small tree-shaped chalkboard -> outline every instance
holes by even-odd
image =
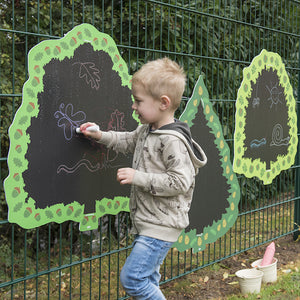
[[[243,81],[239,90],[236,103],[236,122],[234,140],[234,171],[243,174],[247,177],[258,176],[265,184],[269,184],[279,174],[281,170],[287,169],[293,164],[297,150],[297,117],[295,109],[295,100],[293,96],[293,90],[280,55],[264,50],[258,56],[254,58],[250,66],[244,69],[243,74]]]
[[[200,76],[195,86],[192,96],[189,100],[183,113],[180,117],[180,120],[187,123],[191,128],[192,136],[201,146],[205,152],[208,160],[206,165],[199,170],[199,174],[196,177],[196,181],[192,204],[189,212],[190,224],[188,228],[181,234],[178,240],[174,245],[179,251],[183,251],[191,247],[195,253],[204,250],[207,244],[214,242],[229,230],[236,220],[238,213],[238,205],[240,198],[240,188],[235,173],[233,172],[230,157],[230,149],[224,138],[221,124],[218,117],[214,111],[209,98],[208,92],[204,84],[202,75]]]

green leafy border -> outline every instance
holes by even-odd
[[[226,209],[226,213],[223,214],[221,219],[216,221],[214,220],[212,226],[207,226],[203,229],[203,233],[197,233],[195,228],[188,232],[183,231],[174,246],[180,251],[184,251],[190,248],[192,248],[195,253],[204,250],[207,244],[212,243],[222,236],[232,227],[236,220],[238,215],[238,204],[240,200],[240,187],[236,175],[233,171],[230,159],[230,150],[228,145],[224,138],[221,124],[218,117],[214,111],[211,103],[209,99],[209,95],[203,80],[203,76],[200,76],[195,86],[192,96],[188,102],[185,110],[180,117],[180,120],[187,123],[191,128],[193,125],[193,121],[198,111],[198,107],[201,103],[207,123],[207,126],[212,130],[210,131],[215,137],[215,143],[221,158],[221,166],[223,170],[223,175],[226,179],[229,186],[229,197],[225,199],[228,203],[228,207]]]
[[[122,82],[122,86],[127,86],[131,90],[131,77],[128,73],[127,65],[120,54],[113,39],[109,36],[100,32],[93,26],[89,24],[82,24],[75,27],[62,38],[57,40],[47,40],[40,43],[30,50],[28,58],[29,77],[23,87],[23,96],[22,103],[16,114],[12,124],[9,130],[10,146],[8,157],[9,174],[4,183],[6,198],[9,209],[8,218],[9,222],[16,223],[23,227],[28,229],[37,227],[53,221],[59,223],[69,220],[80,222],[80,231],[95,229],[98,227],[98,218],[106,214],[116,214],[122,211],[129,211],[129,197],[116,197],[112,199],[95,200],[95,213],[84,215],[84,206],[76,202],[66,205],[62,204],[58,204],[42,209],[35,209],[35,200],[30,197],[26,203],[28,195],[24,190],[25,185],[22,174],[28,167],[28,162],[25,156],[27,152],[30,141],[30,137],[26,132],[31,123],[31,118],[37,117],[39,112],[38,97],[36,96],[44,90],[43,77],[45,73],[44,66],[49,63],[52,59],[57,59],[61,61],[67,57],[69,58],[74,56],[74,52],[77,48],[85,43],[90,43],[95,51],[103,50],[111,57],[113,64],[113,68],[119,75]]]
[[[234,159],[233,168],[236,173],[243,174],[249,178],[256,176],[263,181],[265,185],[270,184],[275,177],[283,170],[287,169],[294,164],[297,148],[298,139],[297,134],[297,125],[296,102],[293,95],[293,90],[291,85],[284,65],[281,58],[277,53],[269,52],[267,50],[263,49],[259,55],[254,58],[249,67],[243,69],[243,80],[237,94],[236,109],[236,121],[234,137]],[[244,154],[246,149],[244,143],[246,137],[244,131],[246,120],[246,108],[249,104],[247,99],[249,99],[252,91],[251,86],[251,82],[256,82],[260,74],[263,69],[269,70],[271,68],[276,69],[279,76],[279,81],[284,90],[287,101],[288,111],[289,117],[288,124],[290,128],[289,133],[291,138],[288,148],[288,154],[284,156],[278,156],[276,162],[271,162],[270,166],[270,170],[266,170],[266,163],[262,162],[258,159],[244,158]]]

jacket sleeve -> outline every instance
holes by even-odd
[[[162,153],[163,168],[161,173],[157,172],[155,173],[136,170],[133,181],[133,184],[141,188],[155,196],[163,196],[167,197],[187,193],[194,184],[195,171],[196,171],[190,158],[189,153],[184,142],[177,138],[175,138],[164,146]]]
[[[97,142],[105,145],[109,148],[112,148],[114,151],[123,153],[124,154],[128,153],[132,153],[134,152],[138,136],[140,129],[140,125],[137,129],[131,132],[122,132],[112,131],[102,132],[102,138]]]

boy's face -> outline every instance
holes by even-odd
[[[142,124],[150,124],[152,125],[152,129],[156,129],[158,128],[161,117],[161,111],[160,107],[161,101],[155,99],[151,96],[145,92],[144,88],[140,85],[136,85],[133,89],[133,96],[135,101],[134,102],[132,106],[133,111],[134,110]]]

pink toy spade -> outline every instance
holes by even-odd
[[[269,265],[271,264],[275,253],[275,243],[273,242],[267,247],[264,255],[260,266],[264,266]]]

